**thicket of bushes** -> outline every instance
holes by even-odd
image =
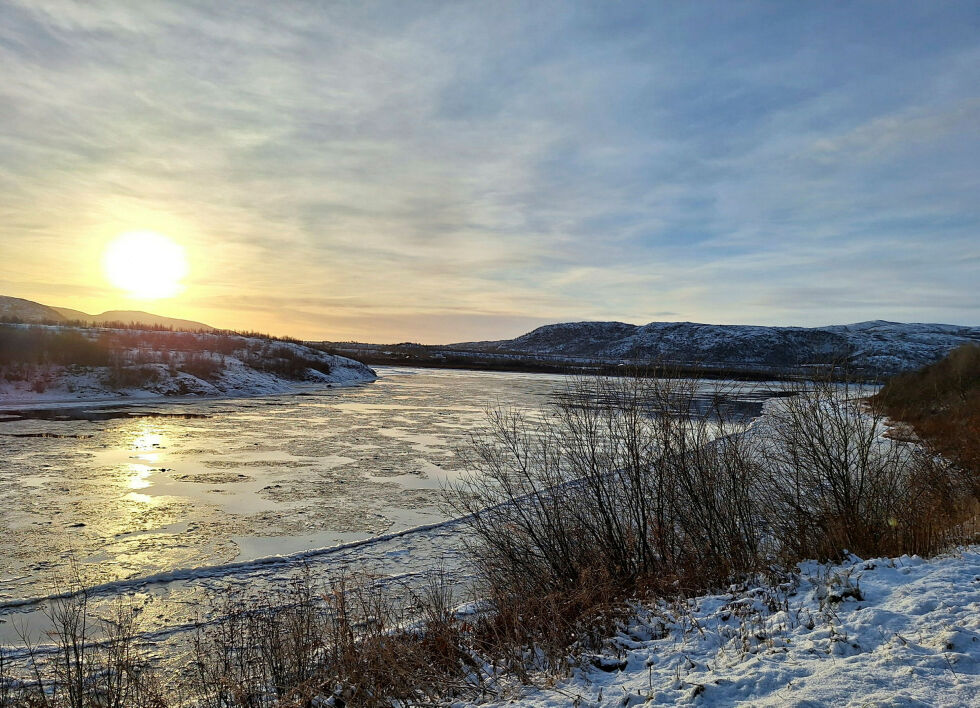
[[[864,557],[912,553],[930,556],[961,540],[959,524],[972,516],[976,471],[961,467],[927,447],[894,439],[885,411],[877,399],[864,399],[849,385],[817,383],[801,394],[783,400],[758,441],[761,476],[753,494],[761,506],[760,515],[778,543],[777,552],[790,563],[806,558],[831,558],[845,549]]]
[[[38,328],[0,327],[0,366],[41,365],[45,364],[91,366],[95,367],[111,365],[113,356],[112,350],[102,338],[90,338],[75,330],[53,330]]]
[[[469,466],[477,472],[453,489],[455,509],[471,514],[470,554],[501,631],[520,647],[551,647],[538,655],[544,668],[562,667],[571,638],[635,595],[699,594],[757,572],[789,568],[804,558],[835,559],[847,551],[868,557],[912,553],[929,555],[971,538],[964,522],[972,517],[976,474],[921,447],[889,439],[882,408],[848,384],[813,382],[797,386],[793,396],[772,400],[765,421],[748,430],[726,411],[727,391],[705,399],[693,380],[629,378],[600,380],[575,388],[550,417],[534,419],[516,412],[492,411],[489,428],[469,446]]]
[[[698,380],[629,377],[574,382],[548,414],[492,410],[486,429],[476,434],[464,454],[473,473],[449,490],[451,505],[469,524],[468,550],[483,608],[476,616],[456,617],[451,586],[438,581],[404,601],[370,579],[326,581],[321,587],[308,578],[277,596],[239,600],[223,609],[224,619],[202,626],[195,641],[189,681],[164,689],[134,654],[134,670],[117,670],[96,645],[89,683],[77,681],[77,623],[55,638],[61,650],[53,662],[40,663],[32,684],[0,698],[0,706],[101,706],[105,677],[117,677],[137,699],[119,705],[172,706],[191,695],[207,708],[311,706],[326,696],[337,706],[427,705],[449,698],[494,695],[503,679],[531,680],[536,672],[564,673],[584,651],[596,649],[632,599],[693,595],[757,574],[782,575],[802,558],[837,558],[847,551],[861,555],[932,554],[973,538],[968,521],[974,512],[977,469],[944,460],[928,448],[889,437],[881,401],[898,396],[896,384],[869,400],[849,385],[811,382],[772,402],[763,421],[747,428],[733,413],[730,390],[707,394]],[[903,395],[932,416],[951,407],[912,393],[928,389],[975,414],[976,399],[956,381],[973,380],[975,361],[969,352],[951,357],[952,363],[923,373]]]
[[[35,641],[27,638],[26,658],[18,662],[18,679],[12,678],[11,655],[0,648],[0,708],[172,708],[188,705],[204,708],[311,708],[315,706],[351,706],[430,705],[451,692],[473,696],[481,681],[469,675],[482,673],[464,639],[465,629],[453,612],[456,602],[452,589],[438,573],[418,591],[391,592],[368,577],[340,577],[319,585],[307,574],[282,591],[268,596],[225,597],[214,610],[220,621],[199,623],[190,644],[186,666],[173,675],[157,670],[142,651],[133,609],[122,602],[116,605],[110,618],[94,619],[86,591],[76,585],[74,593],[53,601],[46,612],[53,628],[54,653],[42,653]]]
[[[255,369],[272,373],[288,378],[301,379],[306,377],[308,368],[328,375],[331,371],[329,363],[311,357],[305,356],[291,347],[271,343],[250,344],[240,356],[243,362]]]

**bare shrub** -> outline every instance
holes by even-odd
[[[267,342],[249,343],[248,347],[239,354],[243,362],[255,369],[268,372],[291,379],[302,380],[309,378],[309,370],[314,370],[324,374],[329,374],[331,370],[330,364],[317,358],[309,356],[289,346]]]
[[[441,697],[473,689],[469,677],[477,663],[470,659],[460,625],[450,609],[452,594],[445,582],[437,579],[419,593],[409,593],[406,601],[370,578],[340,575],[319,588],[307,574],[284,592],[264,597],[237,598],[221,607],[221,619],[201,625],[194,642],[194,667],[191,691],[205,708],[312,706],[325,697],[332,697],[336,705],[377,706],[430,704]]]
[[[225,368],[222,362],[212,356],[207,352],[191,352],[184,355],[178,366],[180,370],[205,381],[213,382],[219,379]]]
[[[6,648],[0,644],[0,708],[11,708],[13,705],[13,697],[15,689],[14,679],[10,672],[9,661]]]
[[[779,542],[783,556],[792,561],[810,557],[827,558],[839,556],[844,550],[866,556],[912,553],[933,554],[948,544],[948,533],[964,490],[949,465],[918,447],[887,438],[883,407],[862,398],[864,392],[849,384],[813,381],[772,409],[764,435],[760,437],[757,453],[765,476],[758,489],[772,534]]]
[[[550,413],[537,419],[518,411],[490,410],[487,426],[462,453],[472,473],[449,490],[454,511],[465,515],[471,531],[468,548],[493,611],[484,629],[504,647],[546,646],[556,660],[574,641],[583,642],[583,630],[614,611],[617,602],[640,591],[677,592],[707,588],[757,566],[759,526],[751,489],[757,467],[748,454],[744,426],[738,423],[721,389],[708,390],[698,380],[625,377],[573,380]]]
[[[0,650],[0,706],[36,708],[163,708],[166,704],[152,667],[140,650],[137,642],[138,630],[135,609],[121,601],[115,604],[108,617],[92,617],[88,597],[76,574],[64,595],[52,601],[44,613],[51,628],[46,635],[53,644],[53,651],[44,649],[24,631],[21,636],[27,655],[21,678],[15,680],[10,658],[4,659]]]
[[[120,357],[108,368],[104,375],[104,381],[107,386],[114,389],[137,388],[143,387],[152,382],[159,380],[161,372],[153,365],[129,365]]]

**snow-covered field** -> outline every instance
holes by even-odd
[[[570,678],[545,689],[512,688],[511,699],[500,704],[539,708],[562,706],[706,705],[710,706],[980,706],[980,546],[971,546],[928,561],[917,557],[865,560],[854,557],[839,565],[801,564],[798,574],[781,583],[733,588],[728,593],[641,608],[608,643],[603,654],[590,657]]]

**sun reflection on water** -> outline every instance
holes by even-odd
[[[151,485],[147,479],[154,470],[147,465],[139,464],[130,464],[129,467],[131,473],[128,480],[128,487],[131,489],[143,489]]]
[[[141,421],[134,430],[127,435],[126,447],[128,448],[129,458],[138,461],[125,464],[123,482],[125,487],[130,490],[146,489],[151,486],[150,478],[156,469],[153,465],[158,465],[164,456],[163,450],[167,450],[170,441],[165,433],[157,426]],[[125,496],[129,500],[142,504],[154,504],[154,498],[150,495],[131,492]]]

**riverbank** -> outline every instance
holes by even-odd
[[[202,333],[86,327],[0,324],[0,407],[26,407],[37,405],[103,402],[228,398],[293,393],[317,387],[328,387],[373,381],[378,377],[372,369],[358,361],[334,355],[291,341],[221,333]]]

